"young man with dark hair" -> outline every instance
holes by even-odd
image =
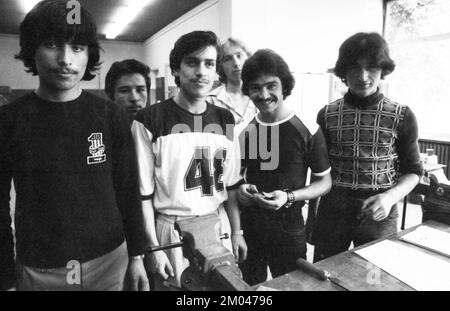
[[[67,24],[66,1],[46,0],[37,4],[26,16],[20,27],[20,51],[17,57],[23,61],[28,70],[40,79],[37,90],[0,109],[0,210],[2,215],[8,214],[10,184],[13,177],[16,191],[16,206],[15,219],[17,280],[10,279],[6,287],[15,286],[21,290],[122,290],[127,271],[132,289],[148,289],[148,281],[143,264],[144,242],[143,219],[139,198],[135,157],[132,138],[126,113],[122,108],[82,90],[79,81],[92,79],[99,64],[99,46],[96,35],[96,27],[92,18],[83,7],[80,11],[81,24]],[[2,223],[2,242],[1,263],[8,262],[7,266],[1,265],[2,276],[13,270],[13,243],[9,216],[6,223]]]
[[[265,281],[267,277],[267,267],[269,265],[273,278],[296,269],[296,258],[306,258],[306,241],[302,211],[305,201],[325,194],[331,187],[330,168],[327,155],[326,142],[318,125],[306,126],[284,101],[291,93],[295,82],[287,64],[279,55],[270,50],[259,50],[245,62],[242,72],[243,91],[255,104],[259,112],[241,134],[242,167],[245,173],[245,184],[241,185],[238,192],[238,198],[242,205],[242,225],[248,248],[247,260],[240,265],[245,281],[252,285]],[[309,167],[316,180],[309,185],[305,184]],[[266,146],[271,146],[269,158],[261,144],[266,141]]]
[[[348,249],[352,241],[357,246],[396,232],[398,215],[397,203],[415,187],[422,173],[418,145],[418,130],[416,118],[410,108],[392,101],[380,92],[379,85],[382,79],[394,70],[395,65],[390,57],[387,43],[378,33],[360,33],[350,37],[342,43],[334,73],[350,88],[344,97],[326,106],[318,112],[317,121],[325,135],[332,169],[333,188],[328,194],[321,198],[313,235],[315,246],[314,261],[323,259]]]
[[[234,119],[231,113],[225,109],[209,104],[206,100],[215,79],[218,50],[218,40],[215,34],[209,31],[195,31],[179,37],[170,54],[170,67],[180,90],[175,97],[148,107],[138,112],[132,128],[138,159],[143,210],[145,221],[148,246],[157,246],[177,242],[181,239],[174,225],[177,220],[211,214],[218,214],[219,207],[224,203],[231,223],[233,251],[237,260],[246,259],[246,244],[240,232],[240,219],[236,196],[236,190],[240,180],[240,152],[233,140]],[[152,252],[149,256],[150,270],[174,287],[180,288],[180,276],[188,265],[181,248],[173,248],[168,250]],[[170,289],[163,286],[163,280],[155,278],[155,289]]]
[[[126,59],[126,60],[114,62],[108,72],[105,79],[105,91],[109,98],[117,104],[123,106],[128,113],[131,122],[138,111],[146,106],[147,102],[148,94],[150,94],[150,68],[141,62],[134,59]]]

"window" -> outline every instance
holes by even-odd
[[[397,65],[395,71],[386,78],[389,86],[387,95],[393,100],[409,106],[414,112],[418,120],[420,138],[424,138],[450,141],[450,6],[450,0],[385,0],[385,24],[384,35],[390,47],[392,57]]]

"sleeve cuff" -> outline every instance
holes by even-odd
[[[143,201],[148,200],[152,200],[153,198],[153,193],[152,195],[148,195],[142,196],[141,194],[141,200]]]
[[[312,172],[312,175],[317,176],[319,177],[324,176],[330,172],[331,171],[331,167],[328,168],[328,169],[322,172],[318,173]]]
[[[244,184],[245,183],[243,179],[240,179],[238,182],[233,185],[229,186],[226,187],[227,192],[228,191],[236,189],[240,187],[240,185]]]

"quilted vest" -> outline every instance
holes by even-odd
[[[325,115],[325,120],[329,143],[329,157],[332,170],[333,185],[354,190],[359,189],[376,190],[390,188],[397,183],[396,169],[398,156],[396,149],[396,143],[398,136],[398,130],[404,118],[406,107],[392,101],[382,95],[380,100],[362,108],[346,102],[343,98],[336,101],[326,106]]]

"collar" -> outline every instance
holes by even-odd
[[[226,91],[226,87],[227,86],[223,85],[216,89],[217,93],[216,94],[217,98],[221,101],[228,107],[234,110],[236,110],[236,106]]]
[[[353,95],[349,90],[344,96],[344,101],[354,106],[361,107],[366,107],[377,103],[385,96],[380,92],[379,87],[375,93],[363,98]]]
[[[286,122],[292,118],[295,114],[295,112],[293,111],[290,113],[284,118],[275,122],[270,123],[262,121],[259,116],[260,113],[256,114],[255,118],[258,123],[262,125],[270,127],[270,126],[274,126],[279,125]]]

